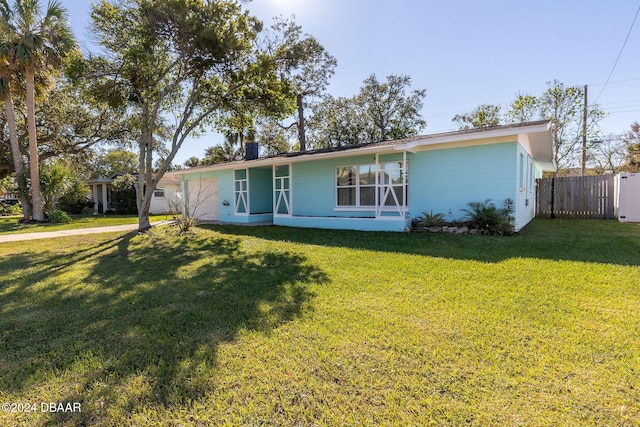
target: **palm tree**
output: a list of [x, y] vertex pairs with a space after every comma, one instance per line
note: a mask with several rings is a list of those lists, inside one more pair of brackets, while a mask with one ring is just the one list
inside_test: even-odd
[[[207, 148], [205, 151], [205, 158], [201, 160], [201, 164], [205, 165], [209, 165], [224, 162], [229, 162], [242, 160], [244, 153], [242, 145], [239, 135], [230, 131], [225, 136], [225, 140], [222, 144]], [[237, 142], [240, 146], [235, 146]]]
[[0, 98], [2, 98], [4, 105], [11, 149], [13, 158], [14, 168], [19, 189], [19, 193], [24, 219], [28, 219], [31, 215], [30, 202], [27, 196], [27, 182], [19, 144], [17, 134], [17, 130], [11, 91], [11, 83], [13, 76], [13, 71], [11, 67], [13, 63], [12, 49], [10, 49], [9, 29], [8, 22], [9, 22], [10, 10], [6, 0], [0, 0]]
[[14, 69], [24, 72], [26, 90], [25, 101], [27, 112], [27, 131], [29, 139], [29, 150], [31, 189], [31, 195], [33, 207], [33, 218], [38, 221], [44, 221], [44, 203], [40, 186], [38, 149], [37, 142], [35, 112], [35, 73], [50, 75], [60, 68], [63, 60], [75, 47], [75, 42], [67, 18], [66, 10], [56, 0], [49, 2], [43, 15], [40, 0], [15, 0], [13, 9], [8, 8], [7, 0], [0, 0], [4, 5], [0, 8], [6, 11], [6, 18], [3, 16], [3, 24], [6, 28], [7, 47]]

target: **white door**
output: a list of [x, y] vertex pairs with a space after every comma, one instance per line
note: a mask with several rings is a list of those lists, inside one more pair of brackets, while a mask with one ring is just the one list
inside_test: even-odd
[[619, 220], [622, 222], [640, 222], [640, 173], [621, 173], [619, 183]]
[[207, 179], [188, 180], [188, 215], [191, 217], [201, 221], [216, 221], [219, 219], [218, 208], [218, 191], [217, 178], [205, 178]]

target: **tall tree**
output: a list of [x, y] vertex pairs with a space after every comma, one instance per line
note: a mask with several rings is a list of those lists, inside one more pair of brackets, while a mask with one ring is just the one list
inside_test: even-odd
[[361, 106], [367, 117], [372, 120], [372, 125], [368, 132], [370, 142], [374, 142], [407, 137], [415, 135], [426, 125], [426, 121], [419, 115], [423, 105], [423, 100], [426, 95], [426, 89], [415, 89], [408, 93], [407, 92], [411, 85], [411, 78], [407, 75], [388, 75], [386, 82], [379, 82], [374, 73], [364, 81], [356, 100]]
[[426, 93], [424, 89], [410, 89], [411, 77], [404, 75], [390, 75], [385, 82], [379, 82], [374, 74], [365, 79], [358, 94], [350, 98], [338, 97], [340, 98], [326, 97], [314, 107], [314, 116], [311, 122], [313, 129], [313, 141], [316, 146], [323, 147], [361, 144], [408, 137], [418, 134], [426, 124], [420, 113]]
[[532, 95], [522, 94], [518, 94], [515, 100], [512, 101], [506, 114], [506, 119], [507, 123], [515, 124], [516, 123], [524, 123], [536, 120], [542, 119], [540, 108], [540, 101], [538, 97]]
[[188, 168], [190, 168], [198, 166], [201, 164], [201, 160], [196, 156], [191, 156], [191, 157], [187, 159], [184, 163], [184, 166]]
[[481, 104], [469, 113], [455, 115], [452, 121], [457, 125], [459, 130], [482, 128], [500, 125], [501, 118], [500, 113], [501, 108], [499, 105]]
[[311, 140], [314, 147], [319, 148], [337, 147], [361, 144], [369, 141], [374, 132], [372, 126], [373, 118], [369, 117], [366, 111], [355, 96], [351, 98], [327, 96], [313, 106], [313, 115], [310, 122], [310, 127], [313, 131], [311, 135]]
[[[554, 147], [554, 159], [559, 168], [575, 167], [580, 164], [583, 126], [584, 94], [584, 88], [577, 86], [566, 86], [557, 80], [548, 83], [548, 88], [540, 98], [541, 116], [545, 119], [550, 120], [552, 124], [552, 140]], [[594, 124], [604, 117], [604, 113], [596, 106], [588, 107], [587, 118], [588, 140], [595, 140], [596, 134]]]
[[[51, 158], [63, 158], [77, 170], [89, 177], [95, 172], [92, 168], [94, 153], [93, 149], [97, 144], [116, 142], [126, 146], [130, 138], [130, 124], [124, 121], [120, 111], [108, 108], [107, 105], [94, 103], [87, 95], [65, 78], [61, 78], [36, 107], [36, 120], [39, 160], [41, 164]], [[26, 110], [23, 99], [16, 93], [13, 108], [17, 119], [16, 126], [18, 148], [14, 150], [7, 136], [0, 137], [0, 147], [9, 151], [19, 151], [22, 159], [28, 159], [28, 136], [26, 122]], [[0, 169], [7, 168], [14, 170], [13, 161], [3, 164], [0, 158]], [[28, 194], [28, 181], [25, 176], [23, 193]], [[6, 114], [0, 113], [0, 119], [4, 124]]]
[[608, 174], [615, 174], [621, 171], [625, 163], [625, 156], [627, 152], [627, 147], [623, 140], [613, 135], [608, 135], [597, 141], [591, 141], [588, 147], [588, 162], [595, 173], [599, 175]]
[[238, 140], [237, 135], [230, 132], [225, 135], [225, 139], [223, 143], [206, 149], [205, 152], [205, 156], [201, 161], [201, 165], [208, 165], [225, 162], [237, 161], [242, 159], [244, 153], [243, 146], [237, 144]]
[[87, 174], [94, 178], [101, 177], [110, 177], [117, 173], [130, 174], [136, 173], [138, 169], [138, 158], [137, 154], [129, 151], [118, 149], [114, 149], [98, 153], [92, 161]]
[[27, 178], [24, 165], [17, 134], [17, 128], [12, 96], [12, 82], [15, 76], [15, 61], [14, 56], [15, 52], [12, 45], [12, 39], [13, 29], [10, 23], [12, 12], [6, 0], [0, 0], [0, 96], [3, 100], [6, 124], [8, 129], [8, 137], [10, 144], [10, 150], [12, 154], [13, 166], [16, 175], [16, 179], [24, 219], [28, 219], [31, 215], [31, 204], [27, 192]]
[[640, 122], [634, 122], [631, 126], [631, 130], [627, 132], [623, 139], [626, 146], [626, 151], [624, 169], [628, 172], [640, 172]]
[[270, 44], [275, 45], [275, 56], [278, 61], [281, 78], [290, 86], [294, 95], [297, 109], [297, 120], [288, 127], [296, 126], [300, 151], [306, 151], [307, 145], [305, 108], [308, 104], [309, 98], [320, 96], [326, 88], [330, 77], [334, 74], [337, 62], [313, 36], [303, 33], [301, 27], [291, 20], [277, 18], [272, 26], [272, 30], [277, 34], [275, 43], [273, 40]]
[[44, 221], [44, 203], [40, 187], [39, 168], [39, 158], [36, 128], [36, 73], [46, 76], [58, 71], [67, 55], [75, 48], [75, 42], [67, 18], [66, 10], [56, 0], [49, 2], [43, 14], [40, 0], [15, 0], [13, 9], [7, 9], [9, 12], [5, 23], [8, 34], [8, 50], [10, 50], [15, 69], [20, 69], [24, 74], [26, 92], [25, 99], [27, 114], [27, 126], [29, 141], [29, 163], [33, 218], [39, 221]]
[[290, 151], [289, 139], [286, 130], [285, 130], [272, 120], [258, 118], [256, 125], [256, 141], [260, 143], [261, 147], [266, 148], [266, 155], [276, 155]]
[[[103, 88], [102, 94], [114, 104], [126, 107], [136, 125], [139, 160], [139, 173], [136, 185], [139, 229], [149, 228], [149, 209], [153, 193], [159, 181], [188, 137], [214, 122], [216, 114], [230, 110], [238, 99], [265, 96], [278, 90], [273, 59], [258, 52], [255, 43], [261, 24], [245, 12], [233, 1], [134, 0], [112, 1], [102, 0], [92, 7], [93, 32], [109, 56], [100, 60], [103, 69], [102, 78], [92, 80]], [[154, 153], [166, 143], [166, 154], [159, 163], [155, 174], [152, 166]], [[174, 122], [168, 122], [168, 117], [176, 117]]]

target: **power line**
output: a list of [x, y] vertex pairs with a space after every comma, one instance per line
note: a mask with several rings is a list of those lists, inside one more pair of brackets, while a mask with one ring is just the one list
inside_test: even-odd
[[640, 80], [640, 77], [636, 78], [632, 78], [621, 80], [605, 82], [606, 83], [590, 83], [587, 85], [592, 86], [598, 86], [602, 85], [603, 86], [607, 84], [614, 84], [623, 83], [627, 82]]
[[606, 87], [610, 80], [627, 43], [632, 31], [639, 13], [640, 13], [640, 5], [639, 5], [629, 30], [623, 44], [606, 81], [595, 100], [594, 103], [596, 103]]

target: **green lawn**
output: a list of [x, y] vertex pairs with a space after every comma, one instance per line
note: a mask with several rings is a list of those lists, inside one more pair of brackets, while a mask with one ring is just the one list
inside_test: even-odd
[[[102, 234], [0, 245], [0, 402], [36, 403], [35, 413], [0, 412], [0, 425], [251, 425], [512, 425], [541, 426], [640, 425], [640, 225], [603, 221], [537, 220], [519, 235], [510, 237], [435, 234], [373, 233], [261, 227], [214, 226], [196, 229], [193, 235], [178, 237], [171, 228], [158, 228], [147, 234]], [[41, 402], [81, 403], [81, 413], [42, 413]]]
[[[138, 216], [106, 215], [71, 215], [72, 222], [65, 224], [19, 224], [18, 221], [21, 217], [20, 216], [0, 217], [0, 233], [10, 234], [46, 231], [66, 230], [71, 229], [121, 225], [128, 224], [134, 224], [138, 222]], [[151, 215], [149, 219], [153, 222], [168, 219], [172, 219], [173, 215]]]

